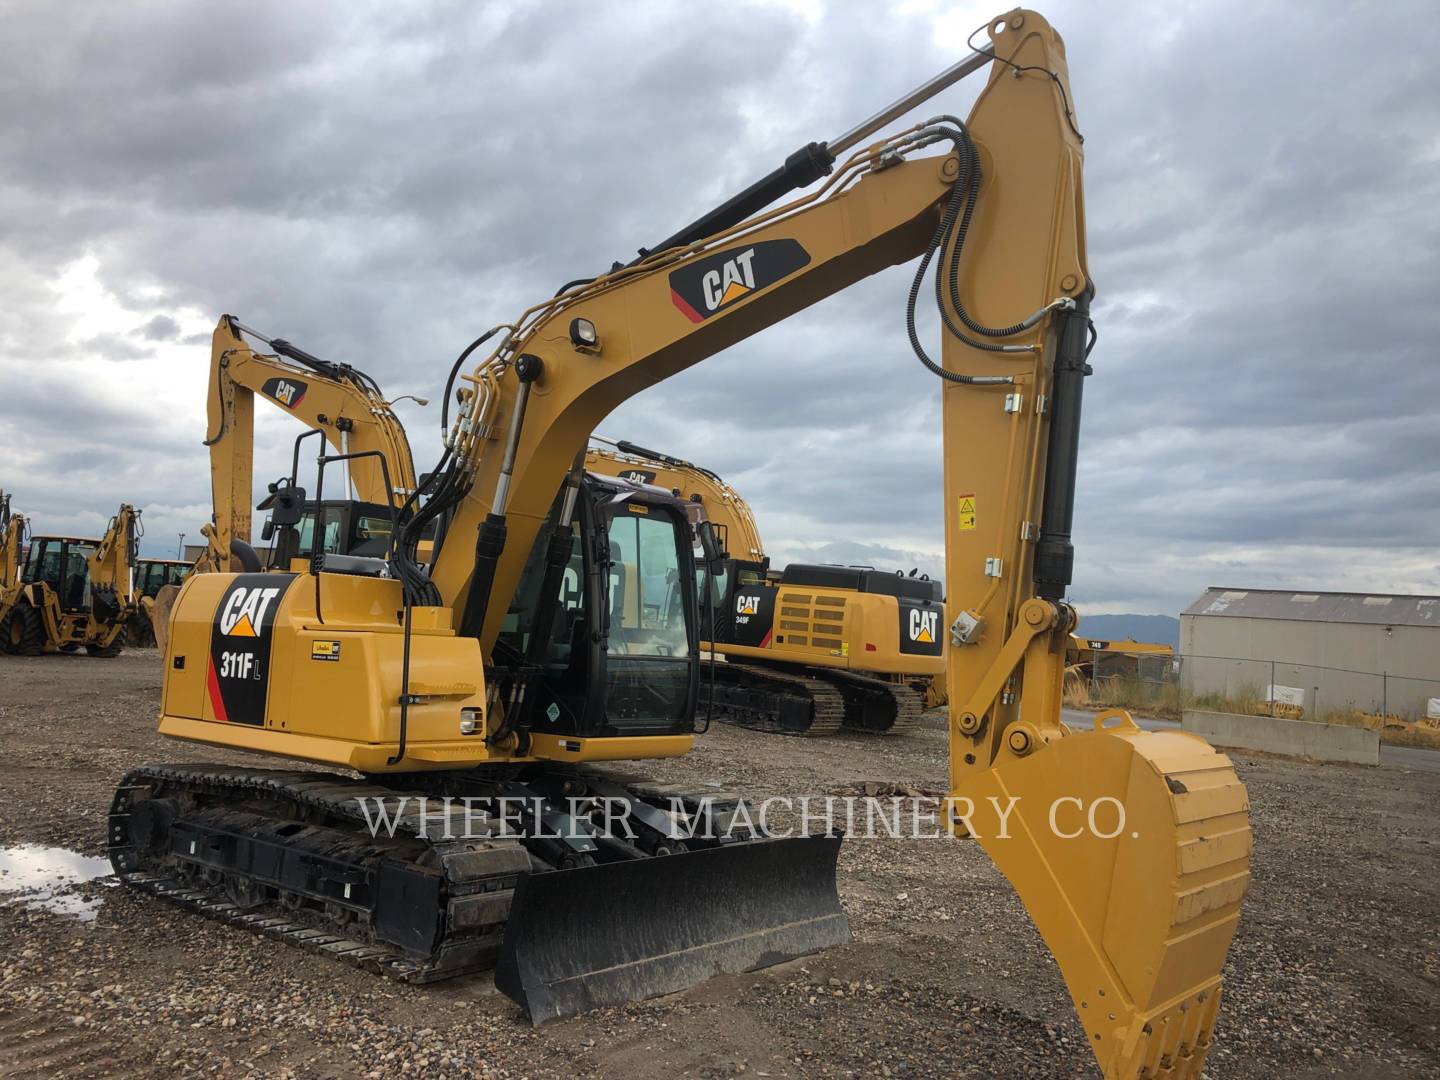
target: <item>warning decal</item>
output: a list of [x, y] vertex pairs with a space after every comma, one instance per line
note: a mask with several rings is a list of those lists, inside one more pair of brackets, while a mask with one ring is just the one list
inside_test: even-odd
[[959, 495], [959, 521], [958, 528], [963, 531], [975, 530], [976, 526], [976, 497], [972, 494]]
[[312, 643], [312, 651], [311, 656], [312, 660], [339, 662], [342, 642], [334, 640], [317, 640]]

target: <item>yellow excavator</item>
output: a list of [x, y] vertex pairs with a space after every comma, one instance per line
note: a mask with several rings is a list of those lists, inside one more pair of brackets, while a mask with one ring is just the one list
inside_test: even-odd
[[780, 570], [772, 569], [751, 510], [739, 493], [713, 472], [673, 456], [623, 441], [587, 451], [585, 470], [669, 490], [686, 500], [694, 518], [711, 522], [726, 553], [716, 574], [701, 573], [703, 647], [726, 659], [713, 668], [713, 686], [707, 686], [706, 706], [717, 718], [760, 730], [795, 735], [826, 735], [842, 729], [898, 735], [916, 725], [924, 711], [929, 683], [943, 674], [943, 597], [939, 583], [923, 575], [880, 572], [872, 568], [821, 564], [791, 564]]
[[1152, 678], [1158, 678], [1162, 673], [1159, 668], [1167, 666], [1174, 656], [1174, 648], [1167, 644], [1136, 641], [1132, 639], [1120, 640], [1088, 638], [1073, 634], [1067, 661], [1066, 686], [1073, 684], [1078, 688], [1094, 685], [1097, 680], [1136, 679], [1149, 670]]
[[135, 610], [134, 569], [138, 556], [141, 512], [123, 503], [101, 539], [60, 536], [30, 536], [23, 564], [19, 558], [26, 524], [19, 514], [10, 514], [6, 499], [5, 555], [0, 563], [6, 585], [0, 595], [0, 646], [13, 655], [34, 656], [46, 651], [75, 652], [82, 648], [91, 656], [114, 658], [124, 649], [127, 625]]
[[[194, 564], [194, 572], [259, 571], [261, 560], [251, 545], [255, 399], [257, 395], [281, 408], [305, 425], [305, 433], [296, 441], [291, 476], [269, 484], [269, 493], [257, 508], [271, 513], [262, 534], [270, 543], [270, 564], [283, 567], [308, 540], [318, 518], [325, 551], [342, 554], [376, 554], [384, 551], [395, 513], [416, 487], [412, 453], [405, 430], [375, 380], [355, 366], [322, 360], [284, 339], [266, 336], [225, 314], [213, 332], [207, 415], [213, 503], [212, 521], [201, 527], [208, 546]], [[342, 497], [316, 501], [293, 483], [304, 439], [316, 432], [333, 451], [356, 455], [346, 460]], [[158, 647], [164, 649], [170, 611], [179, 592], [175, 582], [160, 586], [148, 606], [149, 624]], [[259, 342], [271, 351], [259, 353], [246, 338]]]
[[[804, 146], [773, 173], [625, 265], [574, 282], [469, 344], [450, 368], [441, 459], [404, 507], [388, 553], [367, 559], [310, 549], [280, 571], [191, 575], [174, 609], [159, 719], [161, 734], [225, 749], [304, 760], [332, 771], [184, 764], [137, 767], [117, 787], [109, 820], [109, 855], [121, 880], [212, 916], [403, 979], [430, 980], [495, 965], [495, 982], [538, 1022], [682, 988], [721, 971], [751, 970], [848, 940], [834, 879], [840, 836], [765, 836], [738, 800], [618, 777], [604, 763], [683, 755], [694, 745], [703, 678], [692, 530], [684, 501], [650, 487], [585, 474], [586, 441], [607, 414], [640, 391], [891, 265], [918, 261], [906, 319], [912, 350], [939, 382], [943, 416], [951, 814], [1009, 878], [1058, 963], [1088, 1042], [1107, 1077], [1200, 1076], [1220, 1003], [1222, 968], [1246, 892], [1251, 841], [1246, 793], [1227, 758], [1186, 732], [1143, 732], [1120, 710], [1073, 729], [1060, 718], [1065, 646], [1077, 616], [1066, 600], [1082, 392], [1094, 339], [1085, 251], [1081, 143], [1062, 41], [1040, 14], [1018, 9], [990, 22], [985, 46], [835, 140]], [[964, 77], [989, 73], [967, 122], [946, 114], [884, 135], [898, 117]], [[940, 321], [938, 350], [915, 330], [915, 310], [931, 269]], [[699, 526], [703, 557], [718, 566], [721, 549], [712, 527]], [[430, 524], [444, 523], [426, 562], [417, 553]], [[345, 463], [346, 454], [324, 454], [316, 473]], [[1002, 828], [977, 810], [1009, 807]]]
[[[255, 395], [259, 394], [304, 423], [307, 435], [318, 431], [329, 447], [345, 457], [344, 497], [319, 506], [324, 549], [333, 552], [383, 550], [388, 521], [416, 488], [412, 455], [405, 430], [373, 378], [352, 365], [322, 360], [283, 339], [268, 337], [224, 315], [213, 333], [206, 445], [210, 451], [214, 520], [202, 528], [208, 548], [195, 567], [200, 572], [228, 569], [258, 569], [245, 554], [240, 567], [233, 562], [250, 547]], [[270, 496], [257, 509], [281, 507], [283, 524], [272, 521], [271, 533], [284, 526], [302, 526], [293, 542], [305, 541], [318, 509], [313, 501], [305, 506], [304, 490], [288, 491], [285, 481], [270, 485]], [[245, 338], [250, 337], [268, 347], [271, 353], [258, 353]], [[300, 517], [291, 522], [282, 511], [300, 509]], [[277, 565], [287, 565], [287, 552], [276, 555]], [[302, 435], [294, 447], [297, 464], [301, 449]]]

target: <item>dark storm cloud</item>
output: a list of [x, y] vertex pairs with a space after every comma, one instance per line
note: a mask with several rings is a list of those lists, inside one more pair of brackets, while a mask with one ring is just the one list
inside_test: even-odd
[[168, 341], [176, 339], [179, 335], [180, 331], [178, 323], [167, 315], [157, 315], [150, 320], [142, 327], [141, 332], [146, 339], [154, 341]]
[[[209, 487], [203, 447], [208, 331], [221, 311], [371, 373], [391, 392], [433, 397], [458, 347], [567, 280], [627, 258], [772, 167], [799, 143], [832, 135], [954, 59], [957, 39], [990, 12], [929, 14], [839, 3], [813, 17], [780, 6], [616, 5], [55, 5], [10, 5], [0, 56], [0, 280], [0, 441], [22, 450], [3, 464], [0, 484], [39, 514], [108, 516], [121, 495], [152, 507], [151, 532], [197, 531]], [[1427, 64], [1440, 38], [1425, 5], [1386, 7], [1385, 23], [1407, 28], [1403, 49], [1375, 33], [1373, 9], [1231, 5], [1104, 18], [1078, 4], [1046, 11], [1065, 37], [1087, 156], [1087, 221], [1101, 335], [1086, 403], [1076, 598], [1096, 607], [1173, 611], [1211, 581], [1440, 591], [1435, 360], [1440, 112]], [[775, 554], [937, 568], [941, 539], [939, 390], [904, 345], [902, 311], [910, 269], [891, 269], [625, 404], [599, 428], [712, 466], [747, 495]], [[87, 258], [118, 325], [59, 302], [56, 284]], [[257, 481], [279, 473], [293, 432], [262, 409]], [[435, 406], [404, 414], [421, 459], [435, 452]], [[938, 103], [963, 113], [973, 88]]]

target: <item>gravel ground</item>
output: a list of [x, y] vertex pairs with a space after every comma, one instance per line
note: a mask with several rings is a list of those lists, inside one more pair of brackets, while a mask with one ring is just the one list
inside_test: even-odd
[[[1097, 1075], [1054, 963], [1009, 888], [979, 849], [965, 841], [848, 841], [841, 858], [840, 889], [856, 938], [852, 945], [756, 974], [721, 978], [675, 997], [594, 1013], [536, 1032], [484, 976], [419, 988], [399, 985], [191, 915], [100, 879], [77, 890], [98, 903], [90, 922], [13, 902], [0, 906], [0, 1075], [155, 1076], [189, 1072], [231, 1076], [721, 1077], [726, 1076], [1056, 1077]], [[1440, 1075], [1440, 949], [1437, 945], [1440, 774], [1305, 763], [1242, 753], [1232, 755], [1251, 793], [1256, 841], [1252, 890], [1226, 973], [1226, 999], [1207, 1075], [1218, 1077]], [[159, 740], [152, 729], [161, 677], [155, 652], [136, 649], [111, 662], [83, 657], [0, 658], [0, 846], [43, 843], [99, 855], [111, 788], [126, 768], [145, 762], [227, 760], [222, 752]], [[661, 779], [720, 783], [747, 793], [832, 792], [869, 780], [940, 789], [945, 783], [945, 736], [938, 716], [908, 738], [801, 741], [716, 727], [692, 756], [647, 770]]]

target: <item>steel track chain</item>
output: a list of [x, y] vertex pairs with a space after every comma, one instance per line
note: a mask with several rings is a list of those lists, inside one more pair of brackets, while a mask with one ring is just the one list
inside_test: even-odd
[[[717, 666], [717, 672], [727, 669], [739, 674], [751, 684], [769, 684], [769, 693], [807, 701], [812, 705], [811, 721], [805, 731], [796, 731], [783, 727], [773, 711], [765, 711], [716, 700], [716, 711], [722, 721], [755, 730], [804, 737], [823, 737], [839, 731], [844, 724], [845, 704], [843, 695], [827, 682], [811, 675], [778, 670], [766, 665], [731, 660]], [[706, 690], [702, 680], [701, 705], [703, 710]]]

